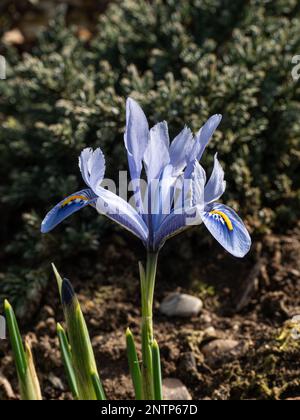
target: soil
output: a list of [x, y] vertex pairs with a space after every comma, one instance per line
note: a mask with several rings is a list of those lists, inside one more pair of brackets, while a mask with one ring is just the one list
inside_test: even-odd
[[[160, 345], [164, 378], [179, 378], [186, 386], [194, 399], [234, 400], [249, 399], [284, 399], [300, 397], [300, 341], [291, 335], [293, 315], [300, 315], [300, 225], [292, 231], [280, 236], [269, 235], [256, 240], [251, 253], [246, 259], [238, 260], [228, 256], [215, 242], [199, 243], [199, 235], [192, 233], [178, 237], [169, 242], [161, 254], [155, 299], [155, 335]], [[111, 235], [99, 251], [98, 263], [91, 267], [86, 260], [86, 278], [79, 279], [74, 267], [63, 273], [71, 279], [81, 302], [91, 336], [100, 373], [109, 399], [133, 399], [133, 389], [128, 373], [125, 344], [125, 330], [129, 325], [138, 339], [140, 326], [140, 301], [137, 262], [144, 254], [138, 243], [124, 233]], [[44, 399], [70, 399], [56, 336], [56, 321], [61, 321], [63, 317], [54, 279], [50, 283], [42, 305], [31, 325], [24, 326], [23, 330], [30, 337], [41, 383]], [[174, 291], [188, 293], [201, 298], [204, 303], [204, 309], [199, 316], [189, 319], [171, 319], [159, 314], [159, 304], [165, 296]], [[1, 342], [0, 353], [0, 399], [18, 399], [16, 376], [9, 344]], [[211, 343], [218, 339], [226, 345], [218, 354], [210, 353]], [[235, 344], [234, 351], [227, 351], [228, 341]], [[97, 272], [94, 276], [88, 273]]]

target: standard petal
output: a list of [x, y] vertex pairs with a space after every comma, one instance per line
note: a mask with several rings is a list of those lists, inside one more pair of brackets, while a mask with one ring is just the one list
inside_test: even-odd
[[169, 215], [165, 217], [155, 235], [155, 246], [159, 248], [162, 246], [167, 239], [180, 233], [190, 227], [201, 224], [202, 220], [201, 216], [204, 208], [204, 187], [206, 180], [206, 175], [205, 171], [198, 161], [196, 159], [193, 164], [193, 169], [191, 179], [182, 179], [181, 192], [177, 191], [178, 196], [174, 204], [174, 211]]
[[175, 174], [179, 173], [185, 168], [187, 161], [187, 157], [191, 150], [193, 143], [193, 134], [189, 128], [185, 127], [179, 134], [172, 142], [170, 146], [170, 162], [174, 169]]
[[166, 121], [162, 121], [164, 122], [157, 123], [150, 131], [150, 136], [154, 136], [155, 137], [164, 143], [167, 149], [169, 150], [170, 144], [170, 140], [169, 136], [168, 125]]
[[144, 242], [146, 242], [148, 238], [148, 229], [145, 223], [142, 218], [138, 213], [131, 205], [121, 198], [115, 194], [101, 187], [99, 187], [97, 191], [99, 196], [96, 203], [96, 208], [99, 213], [104, 215], [116, 222], [139, 238]]
[[165, 167], [169, 164], [170, 160], [169, 149], [168, 145], [169, 141], [168, 130], [166, 122], [162, 122], [155, 125], [150, 131], [150, 137], [149, 142], [145, 151], [144, 158], [144, 162], [148, 180], [148, 183], [155, 179], [160, 179], [162, 173]]
[[98, 148], [94, 151], [90, 148], [85, 148], [82, 152], [79, 158], [79, 167], [85, 182], [94, 192], [100, 184], [103, 180], [105, 173], [105, 159], [103, 154], [100, 148]]
[[204, 198], [205, 204], [209, 204], [216, 201], [217, 200], [222, 196], [225, 191], [226, 187], [226, 183], [224, 180], [224, 171], [217, 158], [217, 154], [216, 153], [214, 160], [214, 166], [213, 171], [210, 178], [205, 187], [204, 192]]
[[129, 98], [126, 105], [126, 129], [124, 137], [125, 144], [128, 154], [128, 159], [131, 176], [132, 179], [139, 179], [141, 174], [142, 168], [142, 161], [149, 139], [149, 126], [145, 115], [143, 111], [139, 105], [133, 99]]
[[90, 187], [94, 190], [92, 191], [96, 191], [97, 187], [100, 185], [104, 178], [105, 172], [105, 160], [104, 155], [101, 150], [100, 148], [99, 148], [94, 151], [92, 156], [89, 162], [90, 168]]
[[85, 148], [81, 153], [79, 157], [79, 167], [83, 178], [86, 185], [90, 186], [90, 175], [88, 167], [88, 163], [93, 153], [93, 149], [91, 148]]
[[203, 206], [204, 209], [204, 188], [206, 181], [206, 173], [204, 169], [201, 165], [196, 159], [194, 162], [194, 167], [192, 175], [191, 184], [192, 182], [192, 206]]
[[173, 176], [173, 165], [167, 165], [162, 172], [161, 177], [157, 184], [153, 181], [150, 185], [152, 186], [148, 190], [148, 199], [149, 197], [149, 191], [152, 193], [150, 198], [151, 204], [151, 208], [152, 220], [154, 229], [161, 224], [162, 220], [170, 214], [172, 210], [174, 201], [174, 195], [177, 178]]
[[73, 194], [56, 205], [46, 216], [42, 223], [41, 228], [41, 233], [47, 233], [54, 229], [55, 227], [65, 219], [74, 213], [80, 210], [88, 205], [94, 205], [97, 197], [91, 189], [86, 189]]
[[237, 214], [229, 207], [219, 204], [215, 204], [207, 207], [205, 212], [202, 215], [202, 219], [207, 228], [214, 237], [228, 252], [237, 257], [242, 258], [249, 252], [251, 245], [251, 238], [244, 224]]
[[193, 208], [196, 206], [204, 208], [204, 188], [206, 181], [206, 172], [198, 161], [194, 159], [194, 161], [190, 163], [188, 168], [190, 173], [188, 179], [185, 172], [184, 177], [182, 177], [181, 190], [180, 189], [180, 184], [178, 181], [179, 188], [177, 188], [175, 202], [174, 206], [176, 210], [183, 207], [185, 209]]
[[207, 146], [215, 131], [219, 125], [222, 119], [222, 115], [216, 114], [209, 118], [209, 119], [199, 131], [195, 139], [194, 145], [191, 152], [189, 160], [191, 161], [196, 160], [194, 159], [200, 160], [206, 147]]

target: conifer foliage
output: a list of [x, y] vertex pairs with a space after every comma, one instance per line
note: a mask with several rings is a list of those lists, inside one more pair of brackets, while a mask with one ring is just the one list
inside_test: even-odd
[[[169, 0], [125, 0], [113, 2], [99, 20], [98, 30], [91, 42], [85, 43], [76, 37], [76, 31], [66, 25], [64, 13], [60, 12], [29, 53], [20, 53], [12, 49], [5, 50], [8, 66], [8, 78], [0, 83], [0, 174], [1, 254], [0, 292], [10, 297], [19, 314], [25, 312], [24, 295], [32, 302], [38, 301], [47, 279], [45, 267], [52, 259], [58, 260], [62, 254], [65, 262], [87, 255], [92, 256], [107, 228], [102, 218], [89, 218], [89, 209], [67, 222], [67, 227], [42, 239], [39, 230], [41, 218], [53, 202], [82, 187], [76, 167], [78, 154], [86, 146], [100, 146], [111, 160], [107, 166], [114, 169], [108, 176], [116, 177], [118, 170], [126, 168], [122, 134], [125, 123], [125, 100], [130, 94], [141, 103], [152, 123], [167, 119], [173, 137], [186, 122], [196, 131], [210, 114], [223, 113], [224, 119], [209, 148], [219, 150], [219, 157], [229, 176], [230, 189], [225, 200], [233, 207], [237, 205], [256, 234], [294, 226], [300, 215], [299, 147], [300, 143], [300, 82], [292, 79], [292, 56], [300, 54], [299, 7], [298, 0], [248, 0], [191, 0], [187, 1]], [[204, 166], [210, 169], [212, 161], [204, 158]]]

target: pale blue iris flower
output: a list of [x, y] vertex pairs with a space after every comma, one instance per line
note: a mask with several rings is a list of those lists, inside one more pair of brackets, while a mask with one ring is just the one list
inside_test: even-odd
[[[42, 224], [42, 232], [47, 233], [73, 213], [89, 205], [119, 224], [141, 239], [148, 251], [155, 252], [161, 248], [167, 239], [194, 225], [204, 224], [217, 241], [229, 252], [236, 257], [243, 257], [250, 249], [251, 239], [242, 221], [232, 209], [217, 202], [225, 190], [224, 174], [216, 154], [212, 174], [208, 181], [204, 170], [199, 162], [207, 145], [222, 119], [220, 115], [213, 115], [194, 137], [191, 131], [186, 127], [170, 144], [167, 122], [159, 123], [150, 129], [145, 114], [137, 103], [132, 99], [127, 99], [126, 118], [125, 146], [127, 150], [129, 167], [134, 192], [133, 196], [135, 205], [131, 205], [125, 200], [101, 186], [105, 173], [105, 158], [100, 149], [84, 149], [79, 159], [79, 165], [83, 179], [88, 188], [73, 194], [55, 206], [48, 214]], [[144, 172], [147, 180], [146, 190], [142, 188]]]

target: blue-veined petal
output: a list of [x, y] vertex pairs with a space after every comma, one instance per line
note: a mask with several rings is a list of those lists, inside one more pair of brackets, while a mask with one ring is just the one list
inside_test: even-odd
[[165, 217], [165, 218], [154, 234], [154, 250], [157, 250], [161, 248], [167, 240], [171, 238], [194, 226], [202, 224], [202, 218], [201, 218], [203, 210], [201, 206], [196, 206], [192, 208], [173, 210], [171, 214]]
[[91, 148], [85, 148], [81, 153], [79, 157], [79, 167], [84, 181], [89, 187], [90, 181], [90, 176], [88, 168], [88, 163], [92, 155], [93, 151], [93, 149]]
[[133, 99], [129, 98], [126, 104], [126, 129], [124, 137], [125, 145], [126, 149], [127, 149], [129, 166], [132, 180], [135, 179], [139, 179], [141, 174], [142, 168], [142, 161], [149, 139], [149, 126], [145, 115], [143, 111], [139, 105]]
[[123, 227], [128, 230], [144, 242], [146, 242], [148, 238], [148, 229], [146, 225], [141, 216], [132, 206], [120, 197], [106, 189], [100, 186], [97, 190], [98, 198], [96, 204], [96, 208], [99, 213], [104, 215], [116, 222]]
[[140, 215], [144, 213], [142, 199], [140, 180], [142, 169], [142, 160], [149, 141], [149, 126], [145, 114], [139, 105], [133, 99], [129, 98], [126, 104], [126, 129], [124, 137], [125, 146], [127, 150], [128, 161], [134, 195], [137, 209]]
[[190, 168], [190, 174], [188, 179], [184, 175], [181, 179], [181, 188], [179, 181], [178, 183], [179, 189], [178, 187], [175, 196], [175, 201], [174, 208], [177, 209], [181, 208], [188, 209], [193, 208], [196, 206], [204, 208], [204, 188], [206, 181], [206, 172], [198, 161], [195, 160], [189, 164]]
[[204, 206], [204, 188], [206, 181], [206, 173], [204, 169], [201, 165], [196, 159], [194, 162], [194, 167], [191, 179], [192, 195], [191, 199], [192, 201], [192, 206]]
[[151, 187], [151, 211], [152, 215], [153, 227], [155, 229], [159, 226], [164, 218], [171, 213], [173, 207], [174, 199], [175, 186], [177, 178], [173, 176], [173, 166], [169, 164], [163, 170], [160, 179], [156, 184], [155, 180], [150, 183]]
[[195, 141], [189, 157], [189, 161], [194, 161], [195, 159], [200, 160], [206, 147], [207, 146], [215, 131], [219, 125], [222, 119], [222, 115], [216, 114], [209, 118], [209, 119], [199, 131], [195, 138]]
[[216, 153], [214, 160], [214, 166], [213, 171], [210, 178], [205, 187], [204, 192], [204, 200], [206, 204], [209, 204], [216, 201], [217, 200], [222, 196], [225, 191], [226, 187], [226, 183], [224, 180], [224, 171], [217, 158], [217, 154]]
[[193, 134], [189, 128], [185, 127], [179, 134], [172, 142], [170, 146], [170, 162], [174, 169], [175, 174], [179, 174], [185, 167], [187, 162], [187, 156], [190, 154], [193, 143]]
[[167, 240], [183, 231], [189, 227], [186, 224], [186, 218], [185, 214], [176, 214], [173, 212], [166, 217], [158, 229], [154, 232], [154, 240], [153, 247], [155, 251], [159, 250], [164, 244]]
[[182, 190], [177, 192], [178, 196], [174, 204], [174, 210], [170, 215], [166, 216], [155, 234], [155, 246], [160, 247], [167, 239], [180, 233], [188, 228], [202, 223], [202, 215], [204, 207], [204, 187], [206, 180], [206, 175], [205, 171], [198, 161], [196, 159], [193, 163], [193, 169], [191, 179], [182, 179]]
[[88, 205], [94, 205], [97, 197], [91, 189], [86, 189], [78, 192], [70, 196], [63, 200], [52, 209], [46, 216], [42, 223], [41, 228], [41, 233], [47, 233], [54, 229], [58, 224], [71, 215], [80, 210]]
[[155, 125], [150, 131], [150, 138], [146, 149], [144, 155], [144, 161], [147, 177], [149, 183], [155, 179], [160, 179], [163, 169], [168, 165], [170, 161], [169, 148], [169, 139], [167, 123], [163, 122]]
[[218, 204], [214, 204], [207, 207], [205, 212], [202, 215], [202, 219], [207, 228], [214, 237], [228, 252], [237, 257], [242, 258], [249, 252], [251, 245], [251, 238], [244, 224], [238, 215], [230, 208], [224, 205]]
[[206, 174], [199, 162], [195, 159], [193, 166], [193, 172], [190, 180], [186, 180], [182, 179], [180, 184], [180, 178], [178, 178], [178, 187], [177, 187], [176, 177], [175, 182], [172, 186], [174, 190], [172, 199], [174, 200], [174, 191], [181, 188], [181, 192], [177, 190], [178, 196], [174, 204], [174, 210], [163, 218], [159, 219], [160, 223], [154, 234], [154, 247], [158, 249], [163, 245], [166, 240], [180, 233], [190, 227], [200, 224], [202, 221], [201, 216], [204, 206], [204, 187], [206, 180]]
[[105, 173], [105, 159], [103, 154], [100, 148], [98, 148], [94, 151], [90, 148], [85, 148], [82, 152], [79, 158], [79, 167], [83, 178], [86, 184], [95, 192], [99, 184], [100, 185], [103, 180]]

